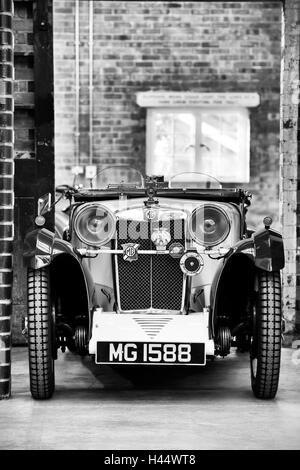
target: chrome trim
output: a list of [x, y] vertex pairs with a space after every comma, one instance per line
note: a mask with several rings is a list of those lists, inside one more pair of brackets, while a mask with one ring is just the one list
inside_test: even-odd
[[[151, 255], [150, 260], [150, 303], [151, 307], [150, 307], [152, 310], [153, 300], [153, 259]], [[148, 222], [151, 224], [151, 221]]]
[[[118, 257], [116, 253], [115, 256], [115, 261], [114, 266], [115, 264], [116, 288], [117, 294], [116, 298], [117, 302], [116, 303], [117, 309], [117, 313], [122, 313], [121, 307], [120, 296], [120, 291], [119, 274], [118, 261]], [[116, 233], [115, 241], [115, 245], [116, 249], [115, 252], [121, 251], [123, 250], [117, 250], [118, 238]]]
[[[185, 299], [186, 300], [187, 277], [184, 273], [183, 273], [183, 279], [182, 294], [181, 313], [182, 314], [187, 314]], [[185, 239], [184, 240], [184, 247], [185, 253], [187, 250], [187, 241], [189, 236], [188, 227], [188, 218], [187, 216], [184, 220]]]
[[[186, 221], [190, 215], [190, 211], [186, 210], [188, 209], [183, 209], [179, 207], [176, 207], [165, 204], [159, 204], [159, 203], [154, 207], [151, 208], [158, 211], [160, 210], [165, 211], [165, 212], [169, 210], [171, 212], [178, 212], [182, 213], [186, 215]], [[120, 217], [120, 213], [133, 210], [138, 209], [142, 210], [143, 214], [146, 207], [147, 206], [145, 206], [141, 204], [115, 210], [115, 217], [124, 219]], [[147, 219], [143, 218], [133, 219], [131, 220], [138, 221], [147, 221], [151, 222], [152, 220], [153, 219]], [[155, 219], [157, 220], [153, 220], [154, 221], [161, 220], [159, 219]], [[126, 218], [123, 220], [127, 220]]]
[[187, 282], [187, 278], [186, 274], [183, 273], [183, 291], [181, 307], [180, 313], [185, 315], [187, 314], [186, 305], [186, 296]]
[[120, 310], [119, 313], [126, 314], [144, 314], [142, 313], [159, 315], [162, 314], [168, 314], [170, 315], [179, 314], [177, 315], [182, 314], [181, 310], [174, 310], [158, 309], [151, 308], [147, 309], [143, 309], [137, 310], [138, 309], [132, 310]]
[[[101, 254], [123, 254], [123, 250], [117, 249], [110, 249], [103, 247], [102, 248], [96, 249], [80, 248], [75, 250], [82, 256], [87, 256], [92, 255], [90, 256]], [[202, 247], [194, 247], [197, 251], [198, 254], [203, 255], [218, 255], [223, 256], [227, 254], [230, 250], [230, 248], [219, 247], [218, 249], [210, 249], [200, 246]], [[171, 255], [169, 250], [160, 251], [156, 250], [137, 250], [137, 253], [143, 255]], [[253, 249], [249, 249], [244, 252], [253, 252]], [[186, 245], [185, 247], [185, 253], [186, 251]]]

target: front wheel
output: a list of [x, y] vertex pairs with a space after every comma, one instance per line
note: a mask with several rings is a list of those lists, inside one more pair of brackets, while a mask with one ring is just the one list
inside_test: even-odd
[[279, 272], [267, 272], [261, 271], [257, 274], [254, 304], [253, 309], [252, 335], [250, 351], [251, 381], [252, 389], [255, 396], [262, 399], [270, 399], [275, 397], [278, 387], [280, 367], [282, 324], [281, 297], [281, 281]]
[[47, 399], [51, 397], [54, 391], [54, 361], [53, 324], [52, 311], [50, 297], [50, 287], [49, 272], [48, 268], [43, 268], [38, 270], [28, 269], [28, 336], [29, 358], [30, 386], [32, 397], [36, 399]]

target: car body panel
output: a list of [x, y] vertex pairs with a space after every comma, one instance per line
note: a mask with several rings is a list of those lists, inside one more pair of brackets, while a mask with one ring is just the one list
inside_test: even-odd
[[[222, 312], [222, 300], [226, 297], [226, 288], [234, 304], [234, 287], [227, 278], [231, 268], [235, 269], [232, 284], [241, 285], [245, 276], [249, 296], [254, 268], [269, 271], [279, 271], [284, 265], [284, 254], [282, 236], [268, 227], [253, 232], [248, 230], [245, 221], [247, 198], [242, 190], [191, 190], [156, 188], [155, 199], [144, 189], [123, 191], [89, 190], [75, 191], [69, 198], [70, 206], [63, 205], [57, 212], [55, 234], [44, 228], [34, 230], [26, 236], [24, 256], [27, 266], [36, 269], [50, 266], [54, 280], [58, 269], [64, 271], [64, 262], [69, 266], [64, 275], [72, 279], [74, 267], [84, 286], [84, 291], [72, 293], [72, 286], [68, 291], [70, 295], [86, 297], [88, 312], [67, 312], [75, 326], [77, 320], [88, 327], [89, 353], [96, 354], [97, 341], [129, 341], [168, 342], [172, 341], [201, 342], [205, 345], [207, 355], [213, 355], [218, 325], [224, 321], [233, 326], [237, 320], [238, 305], [230, 320], [230, 311]], [[78, 236], [73, 222], [84, 207], [98, 203], [113, 215], [116, 221], [115, 230], [106, 244], [101, 246], [87, 246]], [[209, 246], [199, 242], [193, 231], [191, 221], [192, 214], [207, 205], [225, 214], [229, 232], [223, 241]], [[168, 243], [178, 239], [184, 254], [190, 253], [201, 265], [195, 273], [183, 270], [179, 259], [172, 264]], [[147, 226], [146, 248], [141, 247], [141, 234], [137, 232], [133, 258], [126, 261], [125, 251], [129, 240], [134, 242], [135, 235], [130, 234], [129, 223]], [[173, 307], [154, 307], [153, 294], [155, 289], [170, 298], [175, 295], [174, 289], [180, 289], [181, 300]], [[147, 276], [151, 276], [149, 282], [151, 294], [144, 307], [127, 307], [147, 281]], [[152, 338], [140, 327], [139, 322], [151, 324], [168, 317], [167, 325]], [[120, 263], [122, 264], [128, 292], [126, 308], [122, 305], [120, 290]], [[175, 236], [175, 221], [179, 221], [182, 233]], [[123, 222], [128, 233], [121, 237], [120, 227]], [[136, 260], [145, 260], [150, 258], [150, 264], [139, 265]], [[140, 278], [133, 275], [139, 266]], [[158, 266], [155, 272], [154, 265], [158, 259]], [[58, 278], [63, 283], [61, 271]], [[166, 294], [162, 291], [166, 285]], [[174, 276], [174, 287], [171, 281]]]
[[150, 343], [204, 343], [206, 356], [214, 356], [214, 342], [209, 339], [207, 326], [208, 322], [208, 311], [196, 312], [187, 316], [177, 315], [158, 315], [152, 314], [142, 315], [138, 313], [134, 314], [116, 315], [102, 311], [102, 309], [98, 309], [94, 311], [93, 324], [93, 329], [91, 338], [89, 342], [89, 354], [96, 354], [97, 342], [101, 341], [116, 342], [122, 342], [134, 344], [139, 342]]

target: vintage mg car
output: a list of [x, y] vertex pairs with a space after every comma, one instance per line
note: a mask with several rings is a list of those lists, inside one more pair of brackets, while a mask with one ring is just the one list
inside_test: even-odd
[[256, 231], [246, 226], [246, 213], [252, 196], [242, 189], [223, 189], [216, 179], [200, 174], [180, 174], [165, 182], [162, 176], [144, 177], [134, 169], [122, 168], [103, 169], [86, 187], [58, 187], [67, 206], [63, 211], [56, 211], [57, 221], [54, 233], [43, 227], [46, 213], [54, 208], [49, 195], [39, 198], [35, 230], [28, 234], [25, 241], [25, 261], [28, 267], [28, 309], [25, 328], [28, 338], [31, 395], [37, 399], [50, 398], [54, 391], [54, 366], [58, 349], [91, 356], [97, 364], [204, 366], [207, 360], [228, 355], [232, 346], [249, 352], [251, 384], [254, 395], [259, 398], [273, 398], [277, 392], [280, 367], [281, 340], [283, 327], [281, 308], [281, 280], [280, 271], [284, 266], [283, 240], [280, 234], [270, 228], [273, 219], [266, 216]]

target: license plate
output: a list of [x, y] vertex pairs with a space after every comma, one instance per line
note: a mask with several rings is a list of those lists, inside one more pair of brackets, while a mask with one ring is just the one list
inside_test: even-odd
[[155, 343], [133, 342], [98, 342], [97, 346], [96, 363], [101, 364], [170, 364], [193, 365], [205, 365], [205, 343]]

